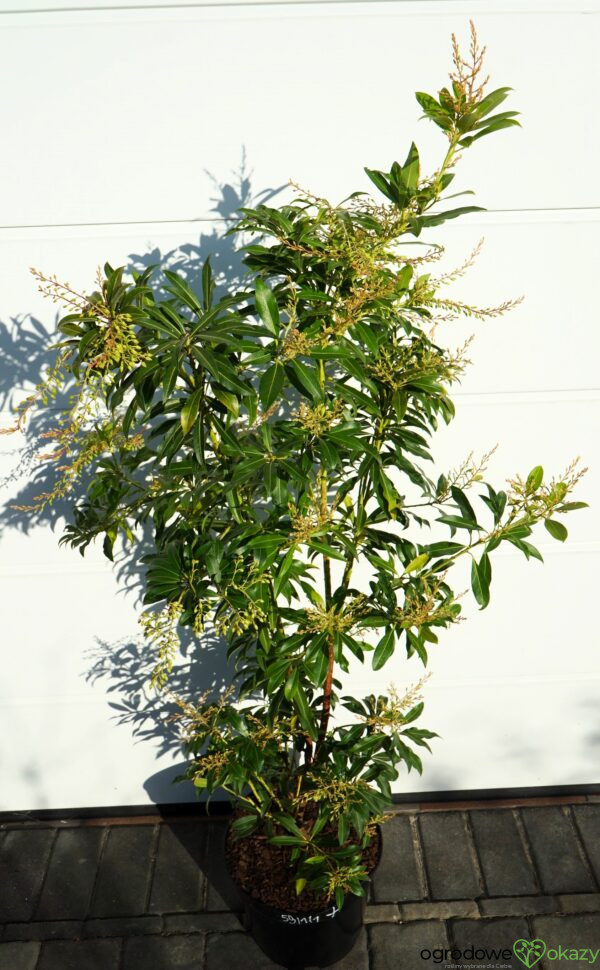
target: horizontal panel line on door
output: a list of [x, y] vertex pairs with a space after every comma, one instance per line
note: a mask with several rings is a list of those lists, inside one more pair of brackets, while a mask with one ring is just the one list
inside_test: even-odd
[[[492, 399], [496, 397], [503, 398], [510, 396], [515, 399], [509, 403], [518, 404], [552, 403], [552, 398], [560, 396], [562, 398], [566, 395], [574, 395], [572, 402], [596, 400], [600, 393], [600, 388], [578, 387], [580, 388], [539, 388], [480, 391], [452, 391], [452, 398], [467, 404], [477, 403], [480, 398], [482, 403], [489, 404], [495, 403]], [[503, 399], [502, 404], [506, 403]]]
[[[16, 568], [0, 567], [0, 575], [6, 579], [16, 579], [25, 576], [31, 578], [35, 576], [49, 577], [71, 575], [84, 577], [101, 576], [113, 580], [114, 575], [107, 560], [106, 567], [96, 566], [85, 568], [70, 566], [59, 566], [56, 561], [43, 563], [17, 565]], [[549, 558], [578, 555], [583, 556], [597, 556], [600, 552], [600, 539], [580, 541], [571, 541], [565, 545], [557, 543], [551, 546], [545, 542], [538, 543], [542, 551]], [[519, 559], [523, 556], [520, 551], [507, 548], [502, 548], [494, 553], [497, 559]], [[124, 587], [120, 587], [119, 592], [125, 595], [136, 590], [129, 591]], [[114, 564], [118, 567], [120, 563], [118, 561]]]
[[[503, 687], [514, 688], [535, 684], [541, 686], [592, 684], [600, 682], [600, 678], [592, 676], [587, 669], [568, 673], [515, 673], [505, 677], [499, 677], [494, 674], [484, 678], [479, 674], [462, 678], [446, 677], [441, 673], [437, 674], [437, 682], [432, 678], [427, 688], [433, 694], [450, 689], [477, 688], [487, 690]], [[107, 702], [107, 691], [91, 688], [86, 691], [85, 687], [80, 691], [59, 695], [46, 695], [33, 693], [14, 697], [0, 697], [0, 709], [6, 709], [33, 706], [53, 707], [63, 705], [71, 707], [78, 707], [88, 704], [100, 708]]]
[[[487, 405], [494, 403], [493, 398], [502, 398], [501, 404], [506, 404], [506, 397], [514, 398], [509, 404], [520, 404], [553, 403], [553, 397], [561, 397], [560, 403], [565, 403], [563, 399], [565, 395], [573, 395], [573, 403], [596, 401], [600, 396], [600, 388], [545, 388], [493, 390], [489, 391], [454, 391], [451, 398], [458, 400], [463, 404], [471, 405], [480, 402]], [[66, 413], [67, 409], [51, 405], [44, 407], [45, 412]], [[5, 406], [0, 408], [0, 416], [13, 416], [14, 411]]]
[[[21, 8], [11, 8], [0, 10], [0, 14], [11, 15], [61, 13], [83, 13], [107, 11], [147, 11], [198, 10], [220, 8], [279, 7], [297, 7], [366, 6], [365, 0], [198, 0], [194, 2], [183, 2], [175, 0], [171, 3], [147, 3], [142, 1], [137, 3], [105, 4], [100, 3], [88, 6], [70, 5]], [[580, 0], [577, 7], [565, 0], [528, 0], [499, 8], [497, 2], [479, 0], [477, 5], [481, 13], [491, 14], [496, 13], [580, 13], [595, 12], [599, 9], [596, 0]], [[370, 0], [373, 7], [401, 6], [406, 8], [406, 12], [435, 13], [442, 9], [455, 7], [458, 11], [472, 11], [474, 5], [459, 0], [378, 0]]]
[[[225, 223], [229, 221], [220, 217], [206, 216], [199, 216], [191, 218], [167, 219], [119, 220], [96, 222], [40, 223], [32, 223], [0, 225], [0, 231], [8, 231], [50, 229], [132, 226], [179, 225], [196, 225], [200, 223]], [[525, 208], [485, 209], [478, 217], [469, 219], [471, 224], [478, 223], [490, 216], [498, 216], [516, 214], [521, 214], [525, 215], [529, 213], [544, 214], [550, 222], [554, 213], [577, 214], [577, 219], [581, 219], [583, 214], [589, 214], [592, 220], [599, 218], [600, 206], [590, 206], [564, 207], [539, 207]]]

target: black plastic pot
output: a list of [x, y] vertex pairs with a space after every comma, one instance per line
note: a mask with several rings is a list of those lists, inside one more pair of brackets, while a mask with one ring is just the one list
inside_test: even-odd
[[324, 911], [307, 913], [289, 913], [267, 906], [240, 890], [244, 905], [245, 926], [263, 952], [276, 963], [290, 970], [300, 970], [308, 966], [327, 967], [345, 957], [356, 943], [363, 923], [364, 897], [347, 895], [340, 911], [333, 905]]
[[[288, 970], [301, 970], [305, 967], [327, 967], [341, 960], [351, 951], [358, 939], [363, 923], [365, 898], [350, 894], [346, 895], [341, 909], [332, 904], [323, 910], [311, 912], [299, 912], [283, 911], [264, 904], [244, 891], [235, 880], [235, 876], [230, 872], [231, 877], [236, 885], [244, 906], [244, 925], [264, 953], [273, 961]], [[381, 834], [379, 830], [379, 838], [381, 847]]]

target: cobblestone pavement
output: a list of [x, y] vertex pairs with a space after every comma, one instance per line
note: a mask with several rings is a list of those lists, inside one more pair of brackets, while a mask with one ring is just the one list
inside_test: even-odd
[[[534, 965], [541, 970], [600, 966], [600, 796], [579, 796], [568, 799], [544, 799], [401, 807], [384, 827], [384, 853], [371, 888], [364, 929], [357, 948], [336, 967], [343, 970], [416, 970], [441, 966], [523, 968], [512, 950], [514, 941], [540, 939], [546, 944], [545, 955]], [[0, 825], [0, 970], [267, 970], [276, 966], [260, 952], [239, 921], [235, 893], [223, 869], [222, 850], [226, 819], [162, 818], [151, 817], [50, 821], [10, 821]]]

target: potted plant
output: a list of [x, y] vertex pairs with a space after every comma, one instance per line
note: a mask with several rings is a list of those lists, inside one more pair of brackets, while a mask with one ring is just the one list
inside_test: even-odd
[[473, 205], [440, 209], [460, 154], [486, 135], [517, 124], [514, 111], [497, 111], [510, 89], [484, 93], [481, 52], [472, 26], [470, 54], [464, 59], [453, 37], [453, 74], [438, 96], [416, 94], [425, 116], [442, 130], [448, 145], [441, 164], [431, 177], [421, 175], [417, 147], [387, 171], [365, 169], [378, 196], [357, 192], [336, 206], [297, 187], [286, 205], [244, 208], [233, 231], [243, 236], [248, 283], [218, 295], [209, 259], [203, 267], [201, 294], [167, 269], [164, 286], [152, 283], [152, 269], [127, 277], [106, 264], [91, 295], [84, 295], [36, 271], [43, 292], [70, 307], [59, 325], [58, 361], [46, 381], [19, 410], [19, 427], [32, 404], [68, 385], [76, 396], [53, 435], [62, 469], [54, 490], [38, 499], [41, 505], [67, 493], [73, 481], [87, 474], [90, 483], [61, 539], [82, 551], [99, 535], [110, 559], [118, 535], [136, 557], [136, 526], [150, 525], [153, 548], [146, 558], [144, 631], [158, 653], [153, 683], [164, 687], [177, 653], [180, 628], [191, 628], [199, 641], [207, 623], [223, 637], [238, 672], [234, 686], [222, 696], [179, 703], [189, 761], [186, 777], [208, 793], [225, 789], [237, 803], [226, 846], [229, 867], [243, 894], [250, 926], [262, 948], [282, 965], [330, 964], [348, 952], [360, 928], [365, 885], [381, 848], [378, 830], [400, 769], [422, 771], [418, 752], [435, 735], [421, 726], [420, 686], [377, 696], [343, 696], [338, 672], [367, 662], [377, 671], [401, 653], [426, 665], [428, 650], [462, 612], [449, 576], [456, 561], [469, 557], [473, 596], [483, 610], [490, 599], [491, 553], [503, 543], [511, 543], [528, 558], [542, 558], [529, 538], [539, 522], [560, 542], [568, 533], [556, 516], [584, 506], [569, 496], [581, 473], [574, 464], [560, 477], [547, 480], [539, 465], [501, 491], [482, 481], [483, 465], [467, 461], [455, 474], [428, 477], [432, 433], [455, 414], [448, 391], [467, 365], [464, 348], [452, 351], [439, 343], [434, 329], [440, 318], [494, 316], [512, 305], [484, 311], [449, 299], [426, 269], [441, 251], [431, 243], [416, 252], [407, 245], [424, 231], [479, 208]]

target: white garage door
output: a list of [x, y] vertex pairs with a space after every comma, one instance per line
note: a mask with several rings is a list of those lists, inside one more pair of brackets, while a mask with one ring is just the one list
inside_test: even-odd
[[[468, 604], [469, 622], [451, 631], [432, 655], [425, 724], [442, 735], [422, 777], [404, 776], [396, 788], [402, 792], [597, 784], [600, 748], [599, 669], [595, 602], [600, 548], [598, 334], [599, 209], [597, 96], [600, 2], [593, 0], [314, 2], [108, 4], [0, 2], [2, 173], [0, 188], [0, 287], [2, 424], [9, 424], [7, 388], [18, 367], [25, 384], [38, 374], [43, 342], [38, 324], [52, 329], [56, 312], [37, 293], [26, 268], [34, 264], [85, 289], [100, 262], [178, 261], [214, 250], [219, 269], [232, 265], [230, 244], [219, 239], [225, 214], [250, 197], [293, 178], [316, 192], [338, 198], [366, 183], [361, 166], [385, 167], [415, 139], [433, 166], [441, 147], [437, 130], [421, 121], [413, 90], [435, 90], [445, 81], [451, 31], [466, 33], [471, 16], [489, 49], [488, 65], [495, 86], [511, 84], [524, 126], [487, 140], [465, 156], [458, 178], [489, 211], [442, 228], [451, 261], [463, 258], [483, 234], [487, 241], [476, 270], [454, 290], [486, 305], [525, 292], [526, 301], [508, 317], [476, 326], [472, 367], [456, 397], [457, 419], [438, 439], [439, 471], [499, 443], [489, 471], [496, 480], [539, 463], [558, 472], [578, 453], [591, 468], [580, 493], [593, 507], [572, 517], [567, 545], [541, 540], [545, 567], [504, 551], [497, 553], [492, 603], [485, 613]], [[160, 723], [162, 700], [146, 702], [142, 688], [152, 661], [137, 639], [137, 602], [130, 575], [92, 550], [85, 557], [56, 545], [61, 521], [34, 523], [26, 513], [5, 511], [0, 539], [2, 670], [0, 681], [0, 810], [120, 805], [188, 799], [189, 793], [168, 783], [180, 759], [171, 728]], [[348, 686], [360, 693], [417, 680], [420, 670], [399, 656], [391, 672], [354, 671]], [[218, 683], [227, 675], [221, 653], [206, 649], [193, 664], [193, 684]], [[29, 492], [27, 467], [4, 488], [7, 504]], [[28, 360], [11, 358], [15, 330], [30, 334]], [[15, 438], [2, 437], [2, 474], [15, 468]], [[190, 679], [188, 659], [176, 676], [177, 687]]]

